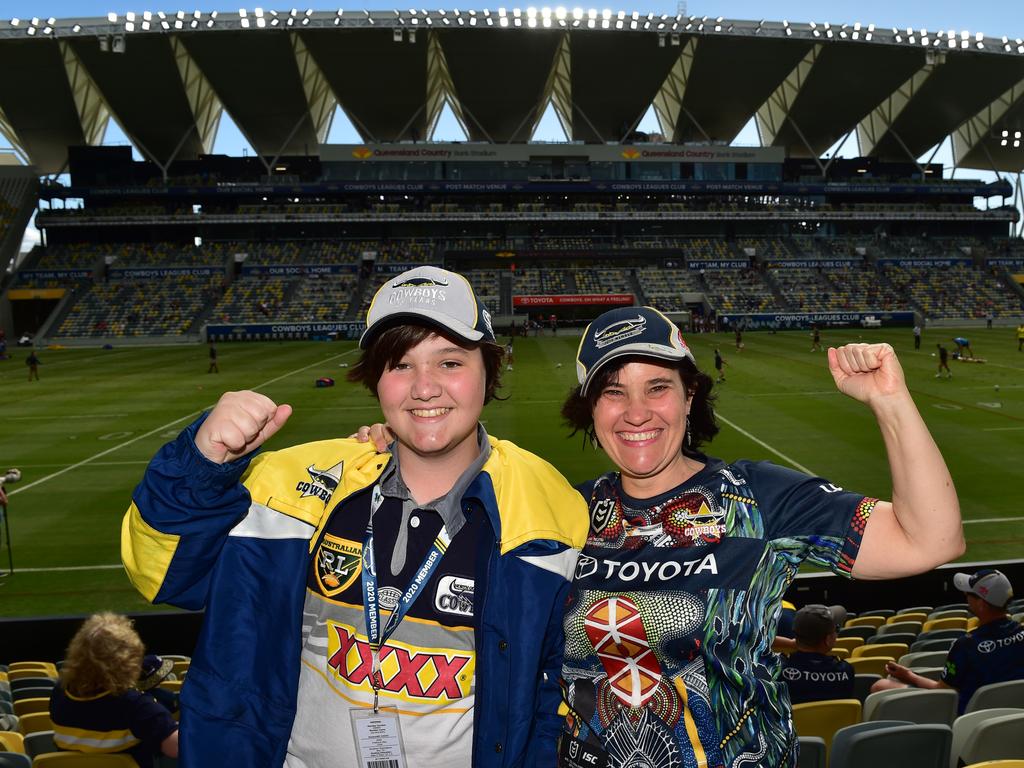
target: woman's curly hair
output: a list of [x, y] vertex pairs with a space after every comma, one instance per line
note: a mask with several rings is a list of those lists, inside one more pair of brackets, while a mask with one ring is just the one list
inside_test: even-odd
[[75, 634], [68, 647], [65, 661], [61, 670], [61, 678], [66, 691], [74, 696], [83, 697], [95, 696], [104, 693], [121, 694], [134, 687], [139, 677], [145, 648], [129, 617], [109, 612], [102, 612], [93, 615], [87, 619]]

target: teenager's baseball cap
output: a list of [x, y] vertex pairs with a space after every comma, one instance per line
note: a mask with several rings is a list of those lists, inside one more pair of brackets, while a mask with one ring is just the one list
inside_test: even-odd
[[469, 281], [461, 275], [435, 266], [421, 266], [390, 278], [376, 293], [367, 312], [366, 328], [359, 341], [360, 348], [365, 350], [380, 332], [394, 326], [409, 322], [425, 322], [466, 341], [496, 343], [489, 312], [477, 298]]
[[1013, 590], [1009, 579], [1000, 571], [993, 569], [982, 569], [973, 574], [961, 573], [956, 573], [953, 578], [954, 585], [959, 591], [976, 596], [998, 608], [1005, 608], [1013, 598]]
[[847, 612], [844, 607], [839, 605], [827, 606], [820, 604], [812, 604], [801, 607], [796, 613], [793, 624], [794, 637], [804, 645], [816, 645], [838, 629], [846, 620]]
[[172, 659], [164, 659], [157, 655], [146, 655], [143, 660], [140, 676], [136, 686], [143, 691], [151, 689], [158, 686], [162, 681], [168, 677], [173, 669], [174, 663]]
[[684, 341], [678, 327], [659, 311], [649, 307], [630, 307], [611, 310], [599, 316], [585, 330], [578, 349], [576, 362], [578, 378], [582, 395], [586, 395], [589, 386], [601, 368], [613, 360], [626, 356], [637, 356], [669, 361], [678, 361], [687, 359], [696, 366], [695, 358]]

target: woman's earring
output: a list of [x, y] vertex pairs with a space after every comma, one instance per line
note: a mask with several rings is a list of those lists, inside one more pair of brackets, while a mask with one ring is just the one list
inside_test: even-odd
[[687, 414], [685, 421], [685, 443], [687, 447], [690, 447], [692, 442], [691, 437], [691, 429], [689, 416]]

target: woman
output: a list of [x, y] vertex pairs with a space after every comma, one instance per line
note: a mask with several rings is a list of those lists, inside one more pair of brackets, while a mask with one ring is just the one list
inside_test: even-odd
[[579, 487], [590, 505], [591, 530], [579, 560], [564, 620], [566, 642], [562, 687], [569, 710], [560, 745], [560, 765], [739, 766], [796, 766], [797, 747], [785, 685], [778, 680], [779, 662], [771, 647], [783, 595], [804, 559], [843, 575], [864, 578], [893, 578], [923, 571], [961, 555], [964, 548], [958, 503], [949, 473], [908, 392], [896, 357], [889, 345], [852, 345], [828, 351], [830, 369], [839, 391], [871, 407], [880, 426], [892, 469], [893, 502], [879, 501], [767, 462], [737, 461], [729, 465], [699, 451], [717, 433], [710, 378], [699, 370], [678, 329], [655, 309], [635, 307], [608, 311], [587, 327], [577, 355], [579, 383], [562, 407], [567, 422], [599, 444], [619, 469]]
[[121, 615], [106, 612], [93, 615], [85, 621], [70, 643], [59, 683], [51, 695], [50, 714], [54, 724], [54, 741], [60, 749], [91, 753], [129, 753], [141, 767], [153, 766], [156, 755], [178, 756], [178, 727], [168, 710], [150, 695], [137, 690], [144, 654], [143, 644], [130, 619]]

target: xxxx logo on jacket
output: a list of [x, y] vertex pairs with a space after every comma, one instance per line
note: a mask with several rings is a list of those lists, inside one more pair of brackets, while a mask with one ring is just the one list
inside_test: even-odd
[[316, 553], [316, 571], [318, 584], [322, 593], [329, 597], [340, 594], [354, 582], [360, 571], [362, 547], [359, 543], [326, 534]]
[[[471, 693], [475, 665], [475, 654], [464, 650], [441, 648], [420, 648], [390, 639], [380, 650], [381, 677], [384, 682], [379, 692], [404, 701], [436, 704], [457, 703]], [[358, 635], [352, 626], [338, 622], [328, 621], [327, 667], [336, 679], [344, 682], [349, 687], [372, 693], [371, 677], [373, 666], [372, 652], [364, 636]]]

